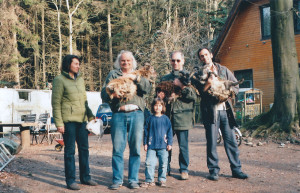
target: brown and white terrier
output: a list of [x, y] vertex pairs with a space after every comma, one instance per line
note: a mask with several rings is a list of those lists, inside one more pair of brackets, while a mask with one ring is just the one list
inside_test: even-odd
[[[208, 65], [204, 65], [203, 67], [195, 67], [191, 75], [194, 83], [199, 83], [204, 86], [204, 89], [206, 91], [205, 87], [206, 88], [208, 88], [207, 91], [210, 95], [218, 99], [219, 102], [226, 102], [229, 97], [232, 98], [236, 95], [235, 94], [232, 87], [243, 83], [244, 79], [235, 82], [233, 81], [227, 80], [223, 80], [219, 77], [212, 71], [209, 69]], [[197, 85], [194, 86], [197, 87]]]
[[146, 65], [139, 69], [131, 73], [136, 76], [136, 80], [132, 80], [131, 78], [127, 77], [122, 77], [122, 76], [116, 79], [111, 80], [106, 87], [106, 91], [109, 96], [111, 99], [116, 98], [120, 99], [122, 102], [130, 100], [136, 95], [137, 91], [137, 86], [134, 82], [134, 81], [139, 82], [142, 76], [143, 77], [147, 79], [152, 83], [154, 83], [156, 77], [156, 73], [154, 69], [154, 67], [149, 64], [146, 64]]

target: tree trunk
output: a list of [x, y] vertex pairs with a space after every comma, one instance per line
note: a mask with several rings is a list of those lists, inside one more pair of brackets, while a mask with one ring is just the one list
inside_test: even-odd
[[17, 86], [19, 89], [20, 87], [20, 73], [19, 68], [18, 57], [19, 55], [17, 43], [17, 36], [16, 31], [13, 31], [13, 41], [15, 46], [14, 47], [14, 52], [13, 57], [14, 65], [13, 63], [14, 67], [13, 70], [15, 79], [14, 81], [18, 83]]
[[272, 108], [274, 115], [274, 121], [280, 123], [281, 129], [289, 133], [291, 128], [291, 124], [294, 120], [296, 115], [297, 109], [296, 101], [298, 89], [297, 88], [299, 84], [298, 63], [296, 47], [295, 42], [294, 32], [293, 17], [293, 0], [270, 0], [271, 16], [271, 35], [273, 58], [274, 75], [275, 85], [275, 89], [274, 104]]
[[166, 22], [166, 33], [168, 33], [170, 29], [171, 25], [171, 12], [172, 4], [172, 0], [169, 0], [168, 3], [168, 5], [166, 17], [167, 17]]
[[113, 61], [112, 46], [112, 42], [111, 27], [110, 12], [110, 5], [108, 5], [107, 21], [108, 29], [109, 46], [109, 59], [111, 67], [110, 69], [113, 69]]
[[151, 10], [151, 4], [150, 0], [147, 0], [147, 22], [148, 30], [148, 34], [151, 34], [152, 26]]
[[80, 1], [76, 6], [72, 12], [71, 11], [69, 4], [69, 0], [66, 0], [67, 10], [68, 10], [69, 24], [69, 51], [70, 53], [68, 54], [73, 54], [73, 24], [72, 19], [73, 15], [76, 11], [80, 5], [83, 1], [83, 0]]
[[93, 72], [94, 68], [93, 70], [91, 59], [91, 54], [90, 39], [90, 35], [88, 34], [86, 35], [87, 45], [87, 63], [89, 75], [88, 78], [89, 76], [88, 80], [89, 78], [88, 84], [89, 82], [89, 91], [94, 91], [94, 87]]
[[[84, 36], [81, 36], [81, 65], [84, 66], [85, 65], [83, 65], [85, 60], [84, 45]], [[82, 74], [85, 74], [85, 69], [86, 68], [82, 67], [80, 70]]]
[[44, 87], [46, 83], [46, 69], [45, 54], [45, 22], [44, 7], [42, 7], [42, 76]]
[[62, 41], [61, 24], [60, 18], [61, 8], [61, 0], [59, 0], [59, 4], [58, 5], [58, 0], [52, 0], [52, 1], [56, 8], [57, 12], [57, 25], [58, 29], [59, 43], [59, 54], [58, 63], [57, 68], [58, 66], [58, 72], [60, 71], [62, 62]]
[[99, 86], [101, 89], [102, 85], [102, 72], [101, 65], [102, 67], [101, 58], [101, 27], [99, 23], [98, 32], [98, 54], [99, 60], [98, 58], [99, 62], [98, 60], [99, 70]]
[[[35, 67], [34, 72], [34, 85], [36, 89], [39, 89], [39, 84], [38, 86], [39, 78], [39, 64], [38, 59], [39, 51], [38, 46], [39, 48], [38, 41], [36, 38], [34, 41], [35, 45], [34, 52], [34, 69]], [[34, 28], [33, 30], [35, 35], [38, 36], [38, 23], [37, 14], [37, 10], [34, 10], [34, 23], [33, 28]]]
[[69, 54], [73, 54], [73, 50], [72, 39], [72, 35], [73, 31], [72, 26], [72, 16], [71, 11], [69, 5], [69, 0], [66, 0], [68, 10], [69, 24]]

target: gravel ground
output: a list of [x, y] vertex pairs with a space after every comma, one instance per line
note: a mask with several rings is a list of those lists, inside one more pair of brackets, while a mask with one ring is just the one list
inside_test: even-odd
[[[218, 147], [220, 171], [220, 178], [218, 182], [207, 180], [208, 171], [206, 164], [206, 146], [205, 133], [203, 125], [196, 125], [194, 129], [190, 130], [190, 166], [189, 179], [184, 181], [178, 179], [180, 176], [178, 162], [178, 147], [176, 137], [174, 140], [172, 166], [172, 175], [167, 178], [167, 188], [155, 187], [133, 190], [127, 188], [128, 183], [127, 179], [128, 151], [128, 146], [125, 151], [125, 157], [124, 186], [116, 191], [107, 189], [111, 183], [112, 175], [111, 163], [112, 145], [110, 139], [110, 135], [106, 135], [100, 140], [95, 136], [90, 136], [90, 165], [92, 178], [100, 185], [93, 187], [80, 184], [81, 192], [162, 192], [225, 192], [300, 192], [300, 146], [286, 143], [284, 147], [272, 142], [259, 146], [252, 147], [245, 144], [245, 141], [240, 147], [240, 156], [243, 171], [251, 176], [246, 180], [242, 180], [231, 178], [230, 166], [222, 144]], [[46, 143], [42, 144], [34, 145], [27, 149], [22, 150], [15, 158], [0, 174], [0, 192], [10, 193], [25, 192], [35, 193], [46, 192], [73, 192], [70, 190], [66, 189], [64, 178], [63, 152], [58, 152], [54, 150], [56, 142], [51, 145]], [[145, 177], [144, 172], [144, 165], [146, 153], [141, 146], [141, 155], [140, 182], [144, 182]], [[254, 140], [253, 143], [256, 144], [260, 141]], [[78, 159], [76, 162], [78, 170]], [[79, 182], [77, 170], [77, 181]]]

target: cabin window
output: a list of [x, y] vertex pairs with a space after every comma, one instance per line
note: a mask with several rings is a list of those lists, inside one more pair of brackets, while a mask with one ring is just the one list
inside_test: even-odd
[[270, 11], [270, 5], [265, 5], [261, 7], [260, 6], [261, 14], [261, 29], [262, 37], [263, 41], [265, 39], [270, 39], [271, 35], [271, 28]]
[[246, 70], [242, 70], [234, 71], [234, 74], [237, 79], [240, 80], [243, 78], [244, 78], [244, 82], [238, 86], [240, 87], [238, 88], [253, 88], [253, 73], [252, 69], [248, 69]]
[[300, 12], [299, 14], [300, 8], [300, 1], [294, 1], [294, 11], [295, 9], [294, 14], [294, 25], [295, 31], [296, 33], [300, 33]]
[[31, 94], [30, 96], [31, 93], [30, 92], [18, 91], [19, 99], [20, 102], [25, 102], [26, 101], [27, 102], [31, 100]]
[[[260, 7], [261, 17], [261, 26], [262, 40], [269, 39], [271, 38], [271, 27], [270, 6], [271, 5], [267, 4]], [[296, 34], [300, 34], [300, 0], [295, 0], [293, 1], [294, 13], [294, 30]]]

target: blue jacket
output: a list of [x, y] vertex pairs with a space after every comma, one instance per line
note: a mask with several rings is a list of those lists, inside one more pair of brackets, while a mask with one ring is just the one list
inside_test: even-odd
[[171, 123], [168, 117], [165, 115], [158, 117], [154, 115], [151, 115], [147, 120], [145, 125], [144, 132], [144, 145], [148, 144], [148, 149], [166, 149], [168, 145], [172, 145], [173, 143], [173, 135]]

